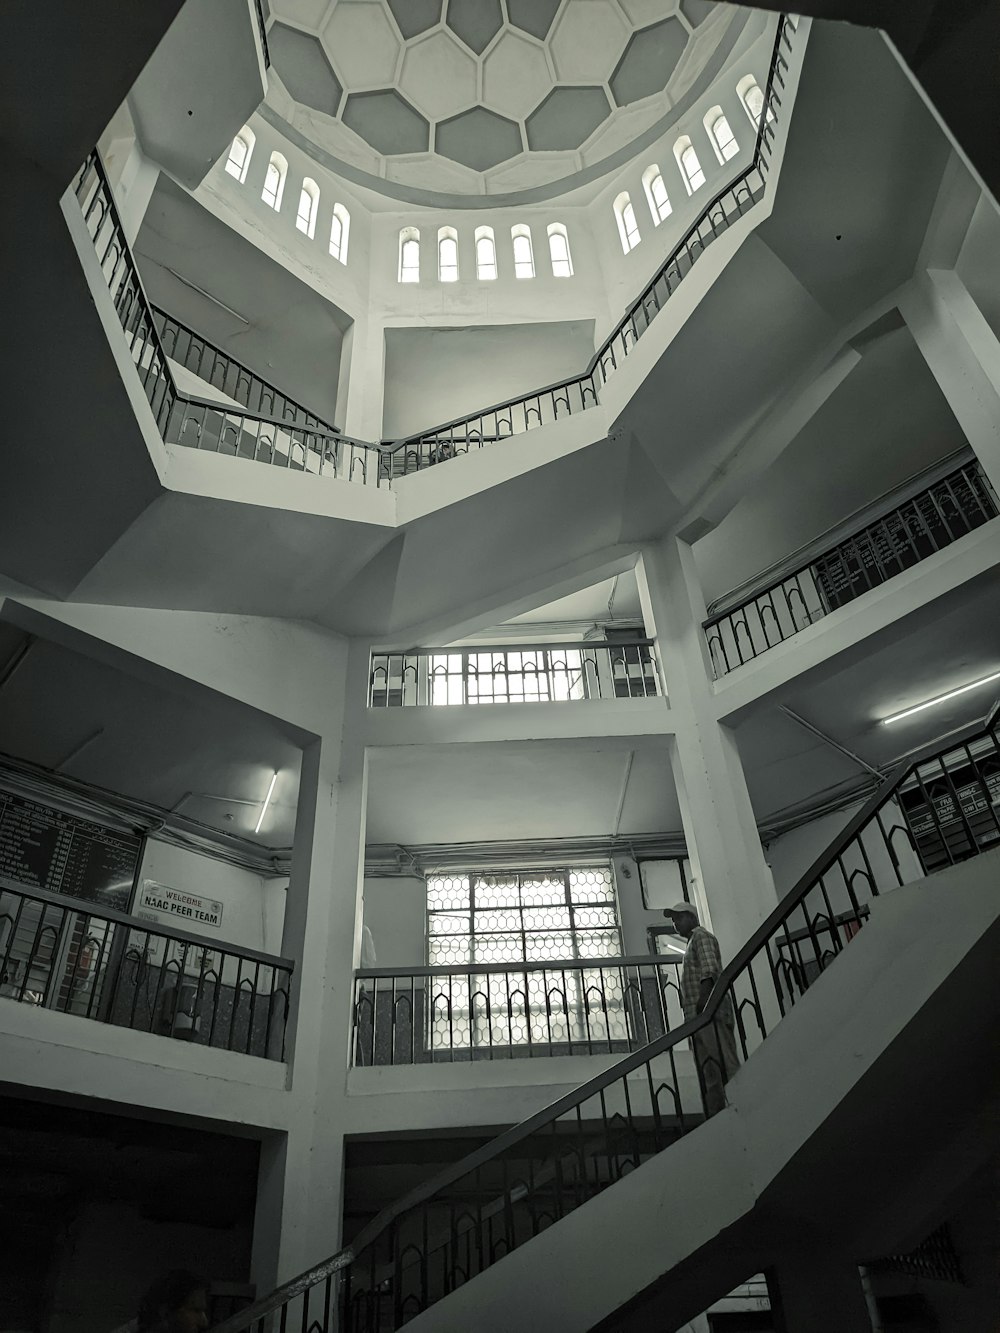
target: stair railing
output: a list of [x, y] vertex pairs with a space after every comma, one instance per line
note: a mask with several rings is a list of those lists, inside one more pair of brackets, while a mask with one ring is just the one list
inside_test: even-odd
[[930, 746], [896, 768], [724, 968], [702, 1011], [409, 1192], [384, 1210], [340, 1251], [216, 1328], [215, 1333], [265, 1333], [275, 1320], [282, 1333], [293, 1326], [312, 1333], [388, 1333], [454, 1290], [700, 1124], [734, 1070], [733, 1055], [746, 1060], [862, 929], [879, 894], [1000, 845], [1000, 706], [986, 719]]
[[[789, 64], [787, 57], [798, 20], [787, 14], [779, 15], [751, 163], [710, 200], [579, 375], [451, 421], [399, 441], [373, 443], [341, 435], [314, 417], [316, 424], [294, 422], [179, 393], [168, 366], [152, 307], [144, 291], [98, 150], [91, 151], [74, 185], [76, 193], [163, 440], [284, 467], [379, 486], [390, 485], [392, 480], [597, 405], [601, 388], [626, 358], [708, 246], [758, 202], [765, 191]], [[261, 33], [266, 52], [266, 31], [262, 23]]]

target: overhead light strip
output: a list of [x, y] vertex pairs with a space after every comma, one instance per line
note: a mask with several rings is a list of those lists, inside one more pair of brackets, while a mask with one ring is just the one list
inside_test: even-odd
[[968, 692], [1000, 679], [1000, 670], [987, 676], [924, 702], [901, 712], [882, 719], [882, 724], [887, 725], [897, 722], [929, 708], [941, 704]]
[[275, 771], [272, 776], [264, 802], [254, 831], [255, 835], [259, 833], [271, 799], [278, 774]]

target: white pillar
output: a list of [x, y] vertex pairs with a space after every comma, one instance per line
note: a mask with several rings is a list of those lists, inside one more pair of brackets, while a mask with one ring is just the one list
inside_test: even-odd
[[1000, 342], [958, 275], [952, 270], [931, 269], [915, 278], [902, 293], [898, 306], [918, 347], [994, 489], [1000, 493]]
[[674, 727], [671, 760], [694, 883], [694, 899], [719, 939], [725, 960], [730, 959], [777, 903], [773, 883], [764, 856], [734, 734], [716, 719], [707, 647], [701, 627], [706, 610], [690, 546], [673, 536], [644, 549], [637, 571], [646, 624], [655, 637]]
[[348, 436], [368, 442], [376, 442], [382, 438], [385, 362], [385, 336], [381, 324], [366, 317], [357, 319], [343, 339], [336, 411], [336, 423]]
[[359, 948], [368, 770], [361, 735], [368, 665], [368, 644], [354, 644], [348, 657], [342, 709], [333, 709], [329, 733], [312, 743], [303, 755], [294, 849], [281, 953], [296, 960], [288, 1051], [290, 1112], [287, 1133], [277, 1142], [264, 1144], [259, 1178], [253, 1262], [253, 1278], [261, 1295], [336, 1252], [341, 1244], [343, 1181], [343, 1140], [352, 1012], [353, 973]]

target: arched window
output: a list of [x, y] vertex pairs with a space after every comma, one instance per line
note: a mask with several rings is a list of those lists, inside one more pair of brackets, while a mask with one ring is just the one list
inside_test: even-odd
[[346, 265], [347, 260], [350, 222], [350, 215], [347, 209], [340, 203], [335, 203], [331, 227], [329, 251], [332, 257]]
[[398, 282], [419, 283], [419, 230], [413, 227], [404, 227], [399, 233], [399, 265]]
[[296, 227], [310, 238], [314, 239], [320, 192], [316, 182], [309, 178], [305, 178], [301, 188], [296, 220]]
[[494, 232], [491, 226], [480, 226], [475, 229], [475, 240], [477, 275], [478, 280], [495, 280], [497, 276], [497, 262]]
[[440, 228], [438, 232], [438, 274], [440, 282], [456, 282], [459, 277], [459, 267], [457, 233], [454, 228], [446, 226]]
[[674, 146], [674, 155], [689, 195], [691, 195], [705, 183], [705, 175], [690, 137], [685, 135], [678, 139]]
[[233, 140], [225, 168], [226, 172], [236, 178], [241, 185], [245, 182], [255, 142], [254, 132], [246, 125]]
[[722, 164], [732, 159], [739, 152], [739, 146], [728, 120], [719, 105], [709, 111], [704, 119], [704, 124], [718, 160]]
[[550, 223], [547, 229], [550, 258], [553, 276], [558, 277], [573, 277], [573, 270], [566, 227], [560, 223]]
[[624, 253], [628, 253], [637, 246], [641, 238], [637, 224], [633, 207], [628, 192], [623, 192], [615, 199], [613, 207]]
[[288, 167], [287, 161], [281, 153], [275, 151], [271, 155], [268, 165], [262, 195], [262, 199], [265, 203], [276, 211], [280, 211], [284, 186]]
[[649, 208], [655, 225], [665, 220], [672, 213], [672, 208], [663, 178], [658, 165], [652, 163], [643, 174], [642, 180]]
[[[740, 79], [737, 85], [737, 91], [749, 119], [755, 129], [759, 128], [761, 115], [764, 107], [764, 94], [753, 75], [746, 75]], [[768, 107], [767, 116], [768, 123], [773, 120], [773, 111]]]
[[515, 277], [519, 279], [529, 279], [534, 278], [535, 272], [531, 234], [530, 228], [524, 224], [515, 224], [511, 230], [513, 249]]

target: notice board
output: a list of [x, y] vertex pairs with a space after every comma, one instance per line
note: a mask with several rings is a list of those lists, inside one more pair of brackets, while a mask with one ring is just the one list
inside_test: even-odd
[[118, 832], [0, 788], [0, 879], [10, 887], [36, 888], [89, 901], [97, 905], [127, 912], [130, 907], [145, 838], [137, 834]]

